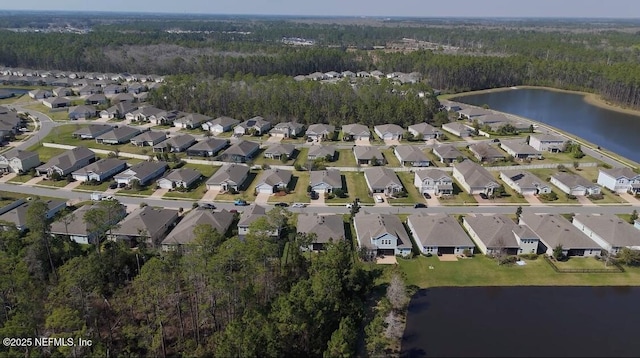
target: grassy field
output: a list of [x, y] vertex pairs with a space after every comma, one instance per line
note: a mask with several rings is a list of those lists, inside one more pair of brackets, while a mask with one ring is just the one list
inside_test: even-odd
[[309, 148], [305, 147], [298, 149], [298, 153], [293, 165], [299, 165], [304, 167], [306, 163], [308, 154]]
[[136, 190], [124, 188], [117, 193], [118, 195], [133, 196], [149, 196], [155, 192], [155, 183], [152, 184], [142, 188], [141, 190]]
[[554, 261], [555, 266], [561, 269], [610, 269], [615, 270], [615, 267], [610, 267], [612, 266], [606, 267], [603, 261], [599, 261], [594, 258], [588, 257], [578, 257], [574, 258], [570, 258], [565, 261]]
[[9, 181], [7, 182], [12, 183], [16, 183], [21, 184], [26, 182], [32, 179], [33, 178], [31, 175], [25, 174], [27, 175], [18, 175]]
[[37, 144], [27, 149], [30, 151], [34, 151], [38, 152], [40, 161], [44, 163], [45, 163], [51, 158], [66, 151], [65, 149], [45, 147], [39, 144]]
[[400, 163], [398, 159], [391, 148], [386, 148], [388, 149], [382, 149], [381, 152], [385, 158], [385, 159], [387, 163], [385, 166], [390, 167], [401, 167]]
[[46, 115], [55, 121], [68, 121], [68, 113], [67, 109], [55, 111], [47, 107], [42, 104], [38, 103], [38, 104], [29, 105], [24, 107], [26, 109], [31, 109], [42, 113]]
[[56, 188], [62, 188], [68, 185], [70, 183], [65, 180], [60, 180], [56, 181], [52, 180], [48, 180], [44, 179], [46, 180], [42, 180], [35, 185], [40, 186], [44, 186]]
[[[506, 195], [502, 197], [494, 199], [491, 199], [492, 202], [497, 203], [517, 203], [528, 204], [527, 200], [523, 197], [522, 198], [518, 197], [518, 193], [506, 184], [502, 184], [505, 189]], [[491, 173], [496, 179], [498, 183], [502, 183], [500, 176], [498, 171], [493, 171], [489, 173]]]
[[[15, 104], [23, 104], [28, 103], [34, 101], [32, 98], [30, 98], [28, 94], [25, 94], [13, 97], [4, 99], [0, 99], [0, 105]], [[16, 87], [11, 87], [14, 88]]]
[[97, 185], [84, 184], [80, 184], [79, 186], [74, 189], [75, 190], [93, 191], [102, 192], [108, 189], [108, 187], [111, 182], [112, 181], [108, 180], [106, 181], [101, 183]]
[[473, 196], [465, 192], [457, 181], [453, 178], [453, 195], [439, 198], [440, 204], [443, 205], [451, 205], [455, 206], [458, 205], [477, 204], [477, 202]]
[[[410, 260], [398, 259], [400, 269], [406, 274], [407, 284], [417, 286], [421, 288], [449, 286], [585, 286], [601, 286], [636, 285], [640, 280], [640, 268], [630, 267], [625, 267], [626, 272], [620, 273], [591, 274], [585, 273], [557, 273], [541, 258], [534, 260], [526, 260], [526, 266], [500, 266], [493, 260], [481, 255], [468, 259], [461, 259], [456, 262], [440, 262], [436, 256], [428, 258], [422, 256]], [[584, 258], [597, 263], [595, 259]], [[574, 260], [584, 260], [578, 258]]]
[[[260, 149], [260, 151], [257, 155], [255, 161], [254, 159], [254, 164], [259, 165], [265, 164], [270, 165], [293, 165], [301, 153], [296, 149], [293, 154], [293, 158], [283, 162], [279, 159], [272, 159], [264, 157], [264, 149]], [[306, 160], [306, 156], [305, 158], [302, 160]]]
[[179, 191], [171, 191], [165, 194], [163, 197], [174, 198], [179, 198], [192, 199], [196, 200], [201, 199], [206, 192], [206, 183], [207, 179], [213, 175], [220, 167], [219, 166], [203, 165], [187, 163], [183, 168], [189, 168], [197, 170], [204, 176], [200, 181], [195, 187], [190, 190], [185, 192]]
[[332, 203], [340, 203], [353, 202], [357, 196], [361, 203], [372, 203], [374, 202], [373, 198], [369, 196], [368, 189], [366, 182], [364, 178], [364, 174], [360, 172], [342, 172], [346, 185], [346, 189], [348, 194], [348, 198], [342, 198], [344, 199], [337, 198], [325, 201], [329, 204]]
[[290, 193], [282, 196], [278, 196], [274, 195], [268, 198], [268, 202], [271, 203], [279, 202], [292, 203], [296, 202], [309, 203], [311, 199], [307, 195], [307, 187], [309, 184], [310, 176], [309, 172], [303, 171], [294, 171], [293, 174], [290, 185], [291, 191]]
[[440, 162], [436, 155], [434, 154], [433, 153], [431, 149], [425, 149], [423, 151], [428, 159], [430, 160], [431, 164], [431, 166], [436, 167], [443, 167], [447, 165], [445, 164]]
[[356, 161], [352, 150], [348, 149], [338, 149], [336, 150], [337, 154], [337, 160], [333, 162], [331, 166], [340, 167], [355, 167], [356, 165]]
[[393, 199], [389, 199], [389, 204], [406, 204], [425, 203], [424, 197], [419, 193], [417, 189], [413, 184], [414, 174], [409, 172], [396, 172], [397, 175], [404, 187], [407, 192], [408, 196], [404, 198]]

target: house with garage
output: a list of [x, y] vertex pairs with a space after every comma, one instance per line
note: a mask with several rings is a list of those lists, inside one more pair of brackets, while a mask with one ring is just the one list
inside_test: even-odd
[[463, 226], [467, 231], [482, 253], [489, 256], [504, 255], [513, 255], [535, 253], [539, 253], [539, 248], [540, 238], [530, 229], [527, 226], [518, 224], [504, 214], [479, 215], [473, 214], [463, 216]]
[[255, 142], [241, 140], [229, 146], [229, 148], [225, 150], [221, 156], [222, 160], [230, 162], [239, 163], [244, 163], [253, 159], [258, 153], [260, 149], [260, 145]]
[[441, 163], [450, 164], [457, 162], [460, 159], [466, 158], [461, 151], [456, 148], [455, 146], [451, 145], [440, 145], [433, 148], [432, 151], [433, 153], [438, 159]]
[[68, 112], [68, 118], [71, 120], [88, 119], [93, 118], [97, 116], [97, 109], [90, 105], [82, 105], [78, 106], [69, 107]]
[[269, 135], [273, 137], [284, 138], [294, 138], [299, 137], [304, 135], [305, 125], [301, 123], [295, 122], [282, 122], [277, 124], [269, 131]]
[[280, 160], [285, 157], [287, 160], [291, 159], [296, 151], [295, 145], [291, 144], [283, 144], [279, 143], [271, 146], [266, 149], [263, 153], [265, 158], [272, 159]]
[[315, 141], [321, 141], [326, 139], [335, 132], [335, 126], [327, 124], [311, 124], [308, 128], [305, 133], [306, 137]]
[[622, 168], [600, 169], [597, 181], [597, 183], [617, 193], [625, 193], [629, 192], [635, 195], [640, 194], [640, 174], [635, 172], [627, 167], [620, 167]]
[[201, 140], [187, 149], [186, 152], [188, 156], [211, 157], [215, 156], [229, 145], [229, 140], [216, 138], [208, 138]]
[[196, 113], [192, 113], [187, 115], [180, 118], [174, 120], [173, 123], [174, 127], [186, 129], [190, 129], [201, 128], [202, 124], [214, 119], [208, 116]]
[[99, 136], [113, 130], [113, 126], [105, 124], [89, 124], [88, 126], [80, 128], [72, 133], [73, 138], [88, 139], [95, 139]]
[[75, 91], [77, 92], [79, 96], [89, 96], [95, 94], [99, 94], [103, 92], [101, 87], [96, 86], [92, 85], [86, 85]]
[[52, 90], [52, 94], [57, 97], [62, 97], [71, 96], [73, 93], [71, 89], [67, 87], [57, 87]]
[[310, 182], [311, 190], [315, 191], [319, 193], [330, 193], [337, 189], [343, 189], [343, 185], [341, 172], [336, 169], [328, 169], [326, 170], [319, 170], [310, 172]]
[[42, 104], [51, 109], [60, 108], [65, 108], [70, 106], [71, 102], [70, 100], [64, 97], [50, 97], [43, 100]]
[[84, 101], [85, 105], [105, 105], [109, 103], [109, 101], [105, 95], [97, 93], [98, 94], [93, 94], [86, 97]]
[[116, 84], [110, 84], [104, 87], [103, 88], [103, 93], [106, 95], [115, 95], [124, 92], [125, 88], [126, 87]]
[[228, 132], [232, 130], [234, 126], [238, 125], [241, 121], [230, 117], [222, 116], [213, 120], [203, 123], [201, 127], [204, 131], [208, 131], [215, 135], [222, 134], [220, 133]]
[[473, 254], [475, 245], [457, 221], [452, 217], [443, 213], [432, 215], [428, 215], [424, 213], [411, 214], [407, 219], [407, 226], [422, 254], [429, 254], [436, 255], [449, 254], [462, 255], [466, 249]]
[[612, 255], [616, 255], [624, 248], [628, 248], [634, 250], [640, 250], [640, 231], [627, 222], [612, 214], [600, 214], [596, 215], [590, 214], [576, 214], [572, 220], [572, 224], [602, 248]]
[[140, 122], [150, 122], [150, 117], [159, 115], [160, 113], [164, 112], [164, 110], [151, 106], [144, 106], [132, 111], [125, 114], [125, 119], [129, 121]]
[[55, 172], [61, 177], [65, 177], [75, 171], [94, 162], [96, 157], [94, 152], [85, 147], [79, 146], [64, 152], [58, 155], [53, 157], [46, 163], [35, 168], [38, 175], [49, 177]]
[[[242, 239], [250, 233], [250, 227], [253, 223], [262, 218], [268, 218], [266, 214], [267, 210], [263, 206], [252, 204], [245, 209], [241, 214], [237, 225], [238, 231], [238, 236]], [[274, 229], [269, 232], [269, 236], [275, 238], [279, 237], [281, 232], [281, 227], [274, 227]]]
[[258, 136], [262, 135], [268, 132], [271, 127], [271, 123], [260, 116], [257, 116], [252, 118], [241, 123], [234, 127], [234, 135], [237, 136], [248, 135], [253, 133]]
[[180, 134], [169, 138], [153, 146], [153, 152], [173, 152], [171, 153], [183, 152], [196, 143], [196, 139], [192, 135], [186, 134]]
[[367, 140], [369, 140], [371, 135], [368, 127], [364, 125], [360, 124], [349, 124], [342, 126], [342, 140], [344, 141]]
[[162, 141], [166, 140], [166, 136], [165, 132], [159, 131], [155, 131], [149, 130], [138, 135], [134, 137], [129, 142], [133, 145], [142, 147], [147, 146], [151, 147], [162, 142]]
[[102, 182], [108, 179], [127, 168], [127, 164], [125, 161], [115, 158], [104, 158], [75, 171], [71, 174], [74, 180], [83, 182], [88, 181], [92, 181]]
[[520, 216], [520, 224], [528, 226], [540, 239], [541, 247], [540, 251], [552, 257], [554, 248], [562, 245], [563, 255], [571, 257], [576, 256], [580, 257], [582, 256], [589, 257], [602, 255], [600, 246], [562, 216], [555, 214], [539, 214], [526, 212]]
[[148, 90], [146, 86], [140, 83], [135, 82], [127, 85], [127, 92], [129, 93], [138, 94], [142, 92], [146, 92]]
[[211, 210], [203, 208], [197, 208], [188, 212], [182, 219], [161, 242], [162, 251], [189, 250], [184, 246], [193, 245], [196, 238], [195, 228], [204, 225], [209, 229], [217, 232], [224, 236], [229, 231], [234, 219], [234, 214], [224, 209], [220, 211], [215, 212]]
[[110, 103], [112, 104], [116, 104], [122, 102], [128, 102], [130, 103], [135, 101], [136, 99], [133, 94], [127, 93], [118, 93], [120, 94], [113, 95], [110, 99]]
[[526, 141], [522, 140], [502, 140], [500, 143], [500, 147], [508, 154], [512, 156], [515, 160], [523, 160], [542, 159], [542, 153], [526, 143]]
[[355, 215], [353, 222], [359, 249], [365, 249], [367, 258], [372, 259], [382, 256], [406, 256], [410, 255], [412, 248], [412, 243], [410, 238], [398, 216], [390, 214], [379, 214], [367, 213], [363, 210]]
[[601, 190], [600, 186], [579, 175], [565, 172], [560, 172], [553, 174], [550, 178], [550, 183], [556, 186], [563, 192], [570, 195], [579, 196], [587, 196], [595, 194], [600, 194]]
[[385, 124], [383, 125], [378, 125], [374, 126], [374, 131], [378, 136], [382, 140], [401, 140], [403, 137], [404, 129], [398, 125], [394, 124]]
[[109, 239], [113, 241], [123, 241], [128, 243], [133, 247], [137, 247], [139, 243], [144, 243], [152, 247], [157, 247], [164, 239], [169, 231], [173, 229], [179, 218], [177, 210], [151, 207], [151, 205], [136, 209], [122, 220], [117, 227], [111, 230]]
[[99, 111], [100, 118], [107, 119], [124, 119], [127, 114], [134, 111], [139, 107], [129, 102], [120, 102], [110, 107], [105, 110]]
[[443, 134], [440, 130], [425, 122], [409, 125], [407, 130], [413, 135], [414, 139], [421, 140], [437, 139]]
[[529, 136], [529, 145], [535, 149], [542, 152], [562, 152], [567, 142], [568, 142], [566, 138], [557, 135], [549, 134], [542, 134], [534, 133]]
[[111, 131], [110, 131], [100, 135], [101, 136], [96, 137], [96, 142], [102, 144], [107, 144], [114, 145], [128, 143], [134, 137], [143, 132], [138, 128], [127, 126], [114, 127]]
[[336, 150], [335, 146], [329, 145], [314, 145], [309, 147], [307, 157], [308, 160], [315, 160], [319, 158], [329, 159], [330, 162], [336, 160]]
[[296, 230], [297, 234], [313, 234], [313, 239], [309, 246], [300, 248], [306, 251], [321, 251], [325, 249], [325, 246], [331, 242], [337, 242], [345, 239], [345, 224], [341, 215], [332, 214], [320, 215], [316, 213], [302, 213], [297, 216]]
[[[7, 228], [12, 226], [16, 228], [18, 231], [23, 232], [27, 229], [27, 220], [29, 207], [35, 202], [33, 201], [25, 201], [23, 198], [1, 208], [0, 209], [0, 228]], [[54, 199], [52, 200], [43, 201], [47, 207], [47, 211], [43, 220], [51, 220], [55, 215], [66, 207], [66, 201]]]
[[[100, 210], [101, 206], [97, 203], [92, 205], [84, 205], [61, 219], [52, 223], [50, 233], [56, 236], [67, 238], [79, 244], [96, 244], [100, 230], [84, 220], [86, 213], [91, 210]], [[110, 216], [105, 214], [104, 219], [105, 225], [114, 225], [123, 219], [126, 215], [125, 205], [119, 205], [117, 210], [111, 211]]]
[[472, 107], [466, 107], [457, 111], [459, 115], [459, 118], [463, 119], [467, 119], [470, 121], [479, 117], [491, 114], [492, 112], [482, 108]]
[[288, 170], [280, 169], [266, 169], [263, 173], [256, 185], [255, 189], [256, 193], [267, 193], [272, 194], [278, 191], [283, 190], [288, 186], [292, 178], [292, 171]]
[[474, 144], [468, 146], [469, 149], [476, 159], [481, 162], [493, 162], [507, 159], [503, 152], [492, 146], [484, 142]]
[[353, 151], [356, 161], [358, 165], [369, 165], [373, 166], [378, 165], [385, 165], [387, 162], [384, 156], [377, 147], [373, 146], [354, 146]]
[[172, 125], [176, 126], [175, 122], [183, 119], [186, 113], [176, 110], [170, 110], [168, 111], [164, 111], [148, 116], [148, 121], [153, 124], [160, 125]]
[[506, 185], [510, 187], [518, 193], [525, 196], [545, 194], [551, 193], [552, 190], [550, 185], [545, 181], [532, 174], [529, 172], [521, 170], [508, 170], [504, 171], [500, 171], [500, 179], [504, 181]]
[[453, 178], [457, 180], [464, 189], [470, 194], [478, 194], [483, 193], [487, 195], [492, 195], [494, 190], [500, 186], [496, 179], [483, 167], [478, 164], [473, 162], [470, 160], [464, 160], [463, 162], [455, 164], [453, 170]]
[[442, 125], [442, 129], [452, 134], [461, 138], [471, 137], [474, 129], [465, 124], [460, 122], [451, 122]]
[[421, 194], [427, 193], [433, 195], [441, 196], [453, 195], [453, 181], [449, 174], [439, 169], [425, 169], [423, 170], [416, 170], [414, 173], [414, 184]]
[[414, 146], [406, 145], [400, 145], [395, 147], [394, 152], [395, 155], [398, 159], [403, 167], [426, 167], [430, 165], [430, 161], [422, 151], [418, 148]]
[[28, 92], [29, 97], [33, 99], [39, 100], [51, 97], [53, 96], [53, 92], [48, 90], [44, 90], [38, 89], [36, 90], [32, 90]]
[[166, 162], [162, 161], [143, 161], [114, 176], [114, 180], [119, 184], [131, 185], [137, 179], [140, 185], [145, 186], [151, 183], [163, 174], [168, 166]]
[[207, 181], [206, 184], [207, 190], [218, 190], [222, 192], [231, 191], [239, 191], [243, 186], [249, 175], [250, 169], [247, 165], [235, 164], [225, 164], [218, 169]]
[[202, 178], [202, 174], [198, 171], [194, 169], [182, 167], [183, 168], [174, 169], [170, 171], [164, 176], [157, 181], [157, 186], [163, 189], [174, 189], [178, 188], [189, 189], [195, 184]]
[[40, 165], [40, 161], [38, 152], [27, 151], [18, 149], [12, 149], [8, 151], [0, 154], [0, 173], [16, 173], [20, 174], [29, 172], [33, 168], [35, 168]]
[[394, 171], [385, 167], [375, 167], [371, 168], [364, 169], [364, 176], [370, 193], [383, 193], [387, 196], [391, 196], [404, 190], [402, 183]]

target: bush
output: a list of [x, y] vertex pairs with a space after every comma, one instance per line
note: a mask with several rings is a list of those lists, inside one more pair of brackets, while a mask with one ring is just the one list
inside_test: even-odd
[[499, 260], [499, 264], [502, 265], [510, 265], [515, 264], [516, 261], [518, 261], [518, 257], [516, 256], [507, 256]]
[[304, 169], [300, 164], [296, 163], [294, 166], [294, 169], [297, 171], [303, 171]]
[[577, 198], [576, 196], [571, 194], [568, 194], [566, 195], [568, 199], [572, 200], [576, 200]]
[[592, 194], [588, 196], [589, 199], [594, 200], [600, 200], [604, 199], [604, 198], [603, 194], [599, 193], [597, 194]]
[[464, 249], [463, 251], [463, 255], [466, 257], [473, 257], [473, 252], [469, 249]]
[[540, 197], [541, 198], [548, 201], [554, 201], [558, 199], [557, 195], [555, 192], [551, 192], [549, 193], [541, 194]]
[[432, 253], [428, 253], [424, 256], [428, 257], [432, 257]]
[[519, 255], [520, 258], [530, 260], [536, 260], [538, 258], [538, 254], [532, 253], [528, 253], [530, 254], [523, 254]]

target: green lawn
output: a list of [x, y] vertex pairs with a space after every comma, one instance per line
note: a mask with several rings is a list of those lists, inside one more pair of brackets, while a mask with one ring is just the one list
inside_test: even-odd
[[[408, 285], [415, 285], [421, 288], [449, 286], [589, 286], [602, 286], [635, 285], [640, 281], [640, 268], [632, 267], [625, 267], [626, 272], [622, 273], [589, 274], [581, 273], [574, 274], [566, 273], [557, 273], [541, 258], [534, 260], [526, 260], [526, 266], [498, 266], [496, 261], [481, 255], [468, 259], [461, 259], [456, 262], [440, 262], [436, 256], [428, 258], [422, 256], [410, 260], [398, 259], [400, 269], [405, 273]], [[434, 269], [429, 269], [430, 265]]]
[[38, 103], [38, 104], [29, 105], [24, 107], [26, 109], [31, 109], [42, 113], [46, 115], [55, 121], [68, 121], [68, 110], [66, 109], [55, 111], [47, 107], [42, 104]]
[[254, 190], [260, 175], [263, 173], [261, 171], [251, 170], [246, 181], [245, 182], [239, 193], [234, 195], [229, 193], [222, 193], [217, 195], [215, 201], [233, 201], [236, 199], [243, 199], [249, 202], [255, 200]]
[[41, 186], [45, 186], [57, 188], [61, 188], [66, 186], [70, 183], [65, 180], [59, 180], [57, 181], [44, 179], [37, 183], [36, 185]]
[[310, 202], [310, 198], [307, 195], [307, 188], [309, 184], [310, 178], [309, 172], [305, 171], [294, 171], [290, 185], [291, 191], [289, 194], [282, 196], [278, 196], [274, 195], [268, 198], [268, 203], [283, 202], [289, 203], [300, 202], [306, 203]]
[[543, 152], [543, 160], [535, 160], [531, 163], [539, 164], [537, 163], [563, 163], [584, 162], [601, 162], [594, 158], [586, 155], [582, 158], [578, 159], [574, 158], [570, 153], [559, 153]]
[[75, 190], [93, 191], [102, 192], [108, 189], [108, 187], [111, 182], [112, 181], [108, 180], [96, 185], [92, 185], [84, 183], [79, 185], [79, 186], [74, 189]]
[[431, 166], [438, 167], [443, 167], [447, 165], [445, 164], [440, 162], [436, 155], [434, 154], [433, 153], [431, 149], [424, 149], [423, 151], [428, 159], [430, 160], [431, 164]]
[[414, 174], [409, 172], [396, 172], [404, 187], [407, 192], [408, 196], [404, 198], [393, 199], [389, 199], [389, 204], [406, 204], [425, 203], [424, 197], [419, 193], [417, 189], [413, 184]]
[[599, 261], [594, 258], [590, 257], [572, 257], [564, 261], [554, 261], [555, 266], [561, 269], [607, 269], [618, 270], [614, 267], [606, 267], [603, 261]]
[[30, 151], [34, 151], [38, 152], [40, 161], [44, 163], [46, 163], [49, 159], [66, 151], [65, 149], [45, 147], [39, 144], [37, 144], [27, 149]]
[[[0, 105], [15, 104], [19, 104], [28, 103], [34, 101], [32, 98], [30, 98], [28, 94], [25, 94], [13, 97], [4, 99], [0, 99]], [[14, 88], [16, 87], [11, 87]]]
[[[25, 199], [29, 197], [32, 197], [33, 199], [38, 198], [38, 196], [28, 194], [24, 193], [6, 192], [2, 191], [4, 192], [0, 192], [0, 207], [2, 207], [20, 199]], [[56, 198], [44, 197], [40, 197], [43, 200], [57, 199]]]
[[27, 174], [23, 175], [18, 175], [9, 181], [9, 183], [16, 183], [21, 184], [26, 182], [32, 179], [33, 177], [30, 175]]
[[473, 196], [465, 192], [457, 181], [453, 178], [453, 195], [449, 196], [444, 196], [439, 198], [440, 205], [450, 205], [455, 206], [460, 205], [477, 204], [477, 202]]
[[297, 150], [299, 151], [293, 165], [299, 165], [303, 167], [305, 166], [307, 159], [309, 148], [305, 147], [301, 148]]
[[201, 199], [206, 192], [206, 183], [207, 179], [213, 175], [220, 167], [208, 165], [196, 164], [187, 163], [184, 167], [193, 169], [197, 170], [202, 173], [203, 177], [199, 183], [195, 187], [190, 190], [185, 192], [179, 191], [170, 191], [162, 197], [175, 198], [179, 198], [192, 199], [196, 200]]
[[[491, 199], [492, 202], [499, 203], [515, 203], [528, 204], [527, 200], [523, 197], [522, 198], [518, 197], [518, 193], [506, 184], [503, 184], [506, 194], [505, 196], [499, 198]], [[499, 171], [491, 171], [492, 174], [496, 179], [498, 183], [502, 182], [500, 179]]]
[[[605, 187], [601, 188], [601, 193], [603, 194], [604, 198], [600, 200], [591, 200], [594, 204], [615, 203], [622, 203], [626, 204], [628, 202], [617, 194], [612, 193]], [[577, 173], [593, 182], [597, 182], [597, 178], [599, 174], [600, 167], [586, 167], [574, 171]]]
[[326, 200], [327, 205], [328, 204], [334, 203], [338, 204], [350, 202], [354, 201], [357, 196], [361, 203], [368, 203], [372, 204], [374, 202], [373, 198], [369, 196], [368, 189], [364, 176], [363, 172], [342, 172], [343, 177], [346, 184], [346, 190], [348, 194], [348, 198], [335, 198], [330, 200]]
[[382, 149], [381, 151], [387, 163], [385, 166], [390, 167], [401, 167], [400, 163], [398, 159], [391, 148], [386, 148], [388, 149]]
[[354, 167], [356, 166], [356, 162], [355, 157], [352, 150], [348, 149], [337, 149], [336, 151], [337, 156], [337, 160], [332, 163], [331, 162], [331, 166], [340, 167]]
[[146, 186], [148, 187], [144, 187], [140, 190], [127, 189], [127, 188], [118, 191], [117, 195], [134, 196], [149, 196], [155, 192], [155, 184], [151, 185]]
[[[254, 164], [259, 165], [267, 164], [268, 165], [288, 165], [292, 166], [294, 163], [300, 156], [300, 152], [296, 149], [293, 154], [293, 158], [283, 162], [279, 159], [271, 159], [264, 157], [264, 153], [265, 149], [260, 149], [260, 151], [257, 155], [255, 161], [254, 159]], [[305, 156], [302, 160], [306, 160]]]

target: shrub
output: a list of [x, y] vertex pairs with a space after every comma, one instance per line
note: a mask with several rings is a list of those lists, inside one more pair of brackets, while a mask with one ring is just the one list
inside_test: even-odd
[[297, 171], [303, 171], [304, 169], [300, 164], [296, 163], [294, 166], [294, 169]]
[[551, 192], [549, 193], [541, 194], [540, 197], [541, 198], [548, 201], [554, 201], [558, 199], [557, 195], [555, 192]]
[[432, 253], [428, 253], [424, 256], [428, 257], [432, 257]]
[[577, 198], [576, 196], [571, 194], [568, 194], [566, 195], [568, 199], [572, 200], [576, 200]]
[[511, 265], [518, 261], [518, 257], [516, 256], [507, 256], [500, 259], [499, 262], [500, 265]]
[[463, 255], [466, 257], [473, 257], [473, 252], [469, 249], [464, 249], [463, 251]]
[[519, 255], [520, 258], [530, 260], [536, 260], [538, 258], [538, 254], [533, 253], [529, 253], [527, 254], [523, 254]]
[[593, 194], [589, 195], [589, 197], [588, 198], [592, 200], [600, 200], [604, 199], [604, 198], [603, 194], [599, 193], [597, 194]]

